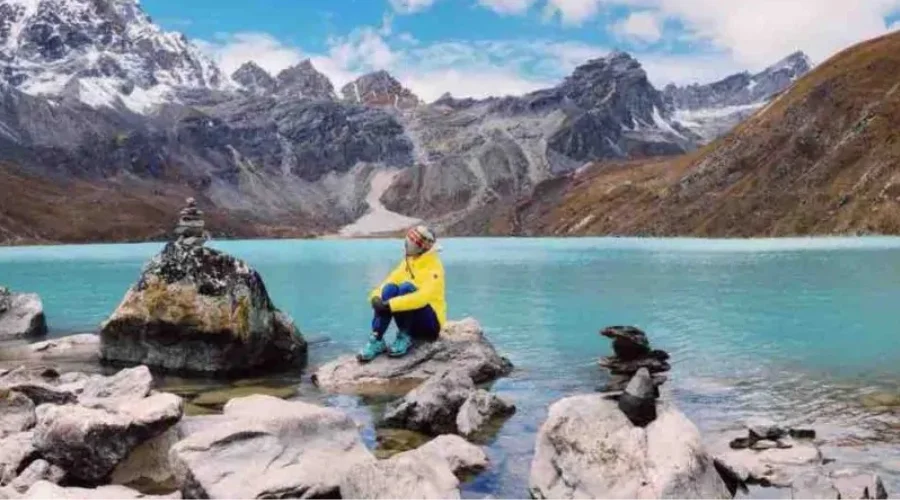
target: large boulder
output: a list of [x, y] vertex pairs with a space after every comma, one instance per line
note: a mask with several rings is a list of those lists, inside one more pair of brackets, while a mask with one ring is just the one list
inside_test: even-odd
[[193, 428], [182, 429], [188, 435], [171, 448], [170, 457], [176, 478], [185, 497], [196, 498], [292, 498], [335, 497], [345, 473], [356, 464], [376, 461], [364, 444], [357, 426], [349, 416], [338, 410], [300, 402], [289, 402], [270, 396], [256, 395], [231, 400], [224, 408], [221, 418], [200, 419]]
[[670, 403], [660, 401], [655, 420], [645, 427], [637, 427], [620, 411], [616, 401], [607, 395], [592, 394], [565, 398], [551, 405], [547, 419], [539, 431], [530, 476], [530, 494], [536, 498], [731, 498], [731, 494], [717, 471], [712, 457], [706, 452], [697, 427]]
[[0, 340], [7, 340], [44, 335], [47, 331], [46, 321], [41, 300], [37, 294], [29, 293], [13, 293], [4, 287], [0, 287]]
[[32, 485], [21, 498], [26, 499], [61, 499], [84, 500], [110, 500], [152, 498], [164, 499], [181, 498], [180, 495], [157, 495], [145, 494], [131, 488], [119, 485], [104, 485], [94, 488], [72, 487], [63, 487], [46, 480], [41, 480]]
[[180, 397], [167, 393], [156, 393], [144, 398], [129, 399], [125, 398], [95, 403], [97, 407], [92, 408], [78, 405], [44, 405], [38, 409], [38, 421], [34, 431], [34, 445], [42, 457], [66, 470], [72, 478], [87, 484], [100, 484], [107, 479], [119, 463], [123, 461], [137, 446], [161, 434], [178, 422], [183, 412], [183, 402]]
[[307, 345], [289, 317], [275, 308], [258, 273], [244, 262], [230, 255], [205, 247], [169, 243], [145, 267], [139, 280], [130, 288], [114, 313], [102, 324], [100, 357], [107, 362], [143, 364], [174, 372], [213, 373], [217, 374], [286, 368], [305, 361]]
[[406, 396], [387, 411], [383, 419], [385, 426], [413, 430], [432, 435], [457, 432], [457, 417], [460, 409], [469, 396], [475, 391], [474, 381], [465, 373], [457, 370], [449, 370], [433, 376], [411, 391]]
[[313, 376], [313, 382], [326, 391], [356, 394], [404, 394], [433, 375], [452, 369], [465, 373], [477, 384], [488, 382], [509, 374], [513, 367], [509, 360], [499, 355], [484, 335], [481, 325], [471, 317], [457, 322], [448, 322], [436, 342], [417, 344], [406, 356], [399, 358], [381, 356], [368, 363], [361, 363], [352, 355], [342, 357], [320, 367]]

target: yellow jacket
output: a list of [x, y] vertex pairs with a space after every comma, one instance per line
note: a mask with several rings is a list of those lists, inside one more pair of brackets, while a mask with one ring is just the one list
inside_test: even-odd
[[414, 310], [430, 305], [435, 312], [442, 328], [446, 321], [445, 283], [443, 266], [436, 251], [433, 249], [417, 257], [411, 257], [403, 260], [399, 264], [378, 287], [371, 292], [370, 299], [380, 296], [382, 288], [389, 283], [399, 285], [404, 282], [409, 282], [415, 285], [417, 292], [393, 298], [387, 302], [393, 312], [400, 312]]

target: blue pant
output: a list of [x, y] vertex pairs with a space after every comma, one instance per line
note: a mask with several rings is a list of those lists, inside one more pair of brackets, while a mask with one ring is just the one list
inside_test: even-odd
[[[427, 341], [437, 340], [440, 330], [439, 320], [431, 305], [427, 305], [420, 309], [395, 313], [381, 314], [376, 314], [372, 322], [372, 330], [380, 340], [386, 332], [393, 317], [399, 330], [406, 332], [415, 339]], [[411, 283], [405, 282], [399, 285], [389, 283], [382, 288], [382, 300], [386, 302], [395, 297], [415, 292], [417, 288]]]

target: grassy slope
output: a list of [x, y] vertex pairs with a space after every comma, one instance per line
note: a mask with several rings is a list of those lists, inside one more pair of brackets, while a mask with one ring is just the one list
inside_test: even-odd
[[552, 196], [539, 195], [517, 207], [512, 225], [520, 226], [520, 234], [563, 234], [678, 235], [734, 237], [827, 234], [900, 234], [900, 107], [900, 34], [890, 34], [852, 47], [832, 57], [803, 78], [771, 104], [737, 127], [733, 132], [701, 150], [682, 157], [654, 159], [594, 166], [551, 187]]

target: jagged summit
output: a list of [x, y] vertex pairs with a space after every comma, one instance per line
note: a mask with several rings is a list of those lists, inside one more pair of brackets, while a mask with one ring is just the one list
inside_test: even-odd
[[218, 89], [227, 86], [228, 82], [216, 65], [180, 33], [164, 32], [144, 13], [136, 0], [4, 0], [0, 5], [0, 68], [3, 78], [22, 91], [34, 95], [59, 95], [65, 92], [94, 107], [125, 105], [133, 111], [143, 111], [155, 103], [162, 102], [170, 90], [181, 87]]
[[754, 75], [747, 71], [734, 74], [715, 82], [707, 84], [693, 84], [683, 87], [671, 84], [666, 86], [663, 92], [667, 105], [675, 109], [676, 118], [708, 141], [723, 133], [767, 103], [774, 96], [785, 90], [797, 79], [811, 70], [813, 64], [805, 53], [799, 51], [793, 53]]
[[277, 77], [276, 90], [279, 94], [326, 100], [337, 100], [337, 96], [331, 81], [314, 67], [311, 61], [308, 59], [282, 71]]
[[422, 104], [420, 99], [385, 70], [379, 70], [360, 77], [344, 86], [341, 91], [344, 100], [356, 104], [364, 104], [374, 106], [394, 107], [400, 109], [407, 109], [414, 108]]
[[275, 91], [276, 85], [276, 80], [265, 70], [252, 61], [248, 61], [239, 67], [231, 76], [232, 80], [242, 86], [244, 90], [248, 91], [254, 94], [261, 95], [269, 94]]

